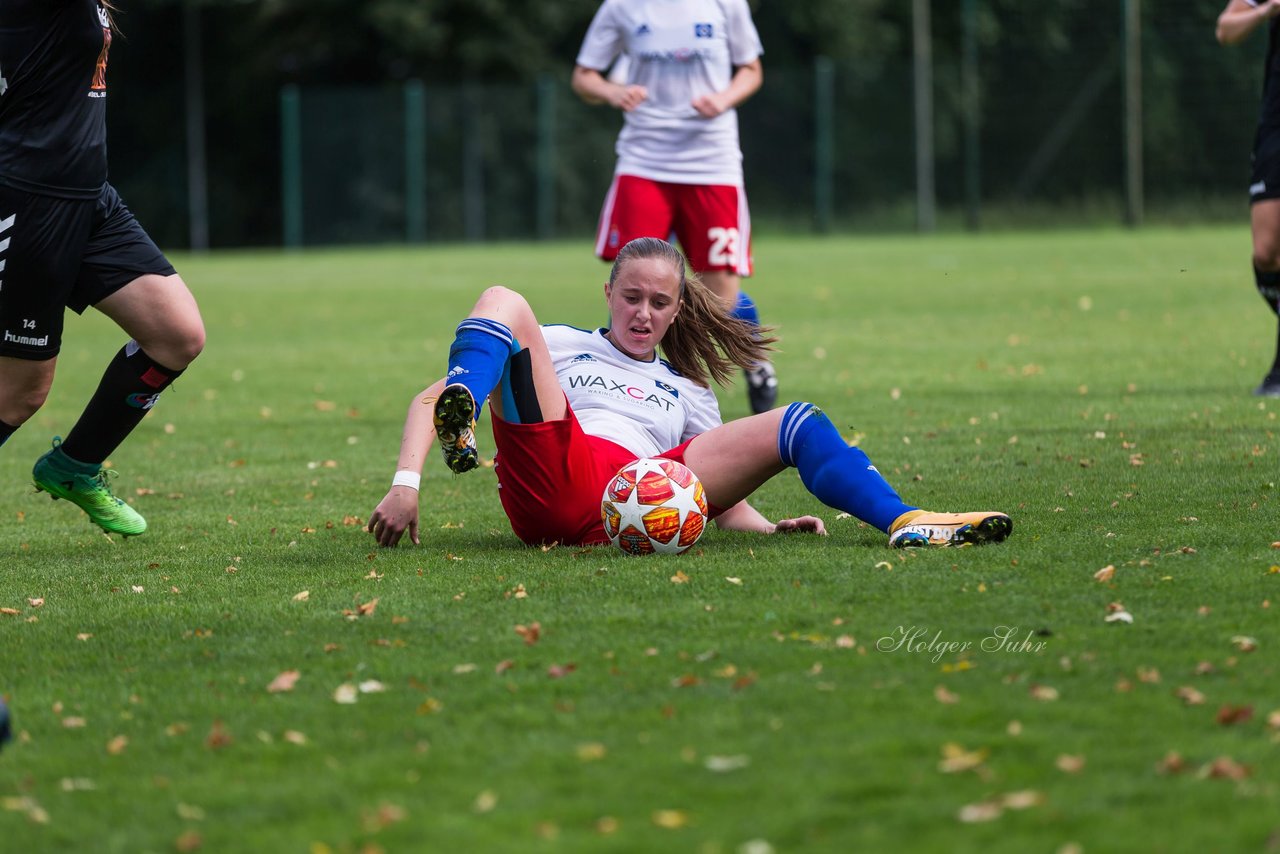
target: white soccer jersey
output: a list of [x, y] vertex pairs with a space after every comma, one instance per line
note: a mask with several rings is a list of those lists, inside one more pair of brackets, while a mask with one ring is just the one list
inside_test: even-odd
[[591, 23], [577, 59], [577, 64], [604, 73], [619, 55], [627, 56], [627, 82], [646, 86], [648, 98], [624, 117], [624, 126], [617, 140], [617, 172], [672, 183], [742, 185], [742, 163], [736, 111], [731, 109], [712, 119], [703, 118], [691, 105], [694, 97], [727, 89], [735, 67], [751, 63], [764, 52], [746, 0], [605, 0]]
[[541, 327], [557, 377], [584, 432], [615, 442], [641, 457], [654, 456], [722, 423], [714, 393], [676, 373], [667, 363], [656, 357], [650, 362], [637, 361], [616, 348], [603, 334], [603, 329], [589, 331], [565, 325], [550, 325]]

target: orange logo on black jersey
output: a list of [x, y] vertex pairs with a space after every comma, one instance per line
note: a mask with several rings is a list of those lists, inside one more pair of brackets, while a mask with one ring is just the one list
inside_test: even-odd
[[109, 17], [105, 9], [99, 4], [98, 15], [103, 30], [103, 46], [97, 61], [91, 88], [92, 92], [105, 92], [106, 88], [106, 79], [105, 79], [109, 50], [112, 38]]

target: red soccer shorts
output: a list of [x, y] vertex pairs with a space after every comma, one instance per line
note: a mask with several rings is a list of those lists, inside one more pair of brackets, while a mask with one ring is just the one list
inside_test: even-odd
[[752, 271], [750, 218], [745, 193], [741, 187], [726, 185], [700, 185], [659, 182], [630, 175], [615, 175], [602, 210], [595, 253], [605, 261], [613, 261], [624, 244], [639, 237], [668, 238], [674, 233], [693, 270], [698, 272], [727, 271], [748, 277]]
[[[495, 462], [501, 502], [515, 534], [527, 545], [556, 542], [566, 545], [596, 545], [610, 542], [603, 529], [600, 510], [604, 490], [619, 469], [636, 458], [636, 454], [609, 440], [585, 434], [572, 410], [568, 408], [565, 419], [518, 425], [492, 416], [493, 431], [498, 452]], [[657, 456], [683, 463], [688, 441]], [[711, 519], [723, 510], [709, 504]]]

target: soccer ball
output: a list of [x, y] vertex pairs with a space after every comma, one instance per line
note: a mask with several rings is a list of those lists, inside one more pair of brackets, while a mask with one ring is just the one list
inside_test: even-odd
[[603, 495], [601, 513], [604, 528], [612, 543], [628, 554], [635, 555], [684, 553], [696, 543], [707, 525], [708, 507], [702, 484], [690, 469], [675, 461], [661, 458], [642, 458], [627, 464], [611, 479]]

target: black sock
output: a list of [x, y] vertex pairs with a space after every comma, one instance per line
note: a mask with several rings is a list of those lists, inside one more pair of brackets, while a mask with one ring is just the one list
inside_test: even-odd
[[87, 463], [101, 463], [112, 453], [143, 418], [159, 396], [182, 372], [159, 365], [132, 341], [119, 351], [108, 366], [97, 389], [83, 413], [62, 444], [62, 451], [72, 459]]
[[1261, 271], [1255, 265], [1254, 270], [1256, 287], [1259, 293], [1272, 311], [1280, 317], [1280, 271]]
[[0, 419], [0, 446], [2, 446], [7, 440], [18, 428], [5, 422]]
[[1277, 351], [1273, 365], [1268, 375], [1268, 380], [1273, 380], [1280, 381], [1280, 324], [1278, 324], [1277, 335]]

